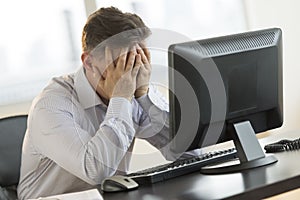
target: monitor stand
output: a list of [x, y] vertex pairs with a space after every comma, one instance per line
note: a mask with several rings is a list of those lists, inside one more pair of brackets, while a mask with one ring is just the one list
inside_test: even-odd
[[271, 164], [277, 162], [277, 160], [273, 155], [266, 156], [263, 151], [260, 145], [253, 129], [249, 121], [246, 121], [238, 123], [233, 123], [230, 128], [230, 129], [237, 152], [237, 155], [239, 159], [240, 163], [235, 165], [231, 165], [222, 167], [218, 167], [210, 166], [201, 168], [201, 173], [206, 174], [219, 174], [228, 173], [239, 172], [243, 170], [259, 167]]

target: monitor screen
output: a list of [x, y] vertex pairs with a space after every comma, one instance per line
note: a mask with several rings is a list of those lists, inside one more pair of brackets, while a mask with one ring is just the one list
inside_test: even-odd
[[254, 134], [282, 126], [283, 121], [282, 68], [282, 34], [279, 28], [262, 30], [242, 33], [220, 37], [174, 44], [169, 47], [168, 57], [169, 61], [169, 75], [170, 119], [172, 142], [172, 150], [178, 153], [203, 147], [230, 140], [234, 141], [241, 162], [248, 162], [265, 156]]

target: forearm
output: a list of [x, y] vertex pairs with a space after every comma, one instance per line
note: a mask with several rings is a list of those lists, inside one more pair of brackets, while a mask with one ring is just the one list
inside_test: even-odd
[[112, 176], [116, 172], [121, 161], [125, 155], [129, 147], [133, 140], [133, 137], [128, 137], [124, 134], [128, 134], [129, 130], [122, 124], [119, 124], [114, 127], [117, 127], [127, 131], [126, 132], [118, 131], [113, 130], [113, 128], [109, 126], [105, 126], [101, 128], [93, 138], [86, 146], [81, 157], [83, 158], [84, 162], [81, 162], [83, 170], [78, 173], [82, 173], [83, 177], [87, 179], [90, 183], [95, 184], [99, 184], [105, 177]]
[[170, 159], [170, 155], [169, 148], [168, 144], [170, 143], [169, 120], [168, 104], [160, 93], [153, 88], [151, 88], [148, 95], [146, 95], [138, 99], [139, 103], [143, 109], [143, 114], [141, 123], [136, 136], [146, 140], [158, 149], [168, 159]]
[[138, 102], [141, 106], [145, 114], [148, 116], [149, 120], [148, 122], [141, 122], [141, 124], [151, 124], [153, 129], [157, 132], [158, 132], [164, 127], [169, 128], [169, 114], [168, 110], [169, 110], [168, 104], [162, 94], [159, 93], [151, 84], [147, 94], [144, 95], [137, 99]]
[[33, 128], [35, 133], [35, 143], [40, 152], [43, 156], [47, 157], [69, 172], [80, 178], [90, 184], [95, 185], [101, 183], [104, 177], [112, 175], [117, 169], [120, 162], [124, 156], [133, 139], [135, 132], [133, 128], [131, 116], [132, 110], [131, 105], [126, 99], [115, 99], [110, 102], [105, 119], [93, 137], [77, 123], [75, 119], [63, 113], [58, 114], [44, 109], [38, 112], [37, 120]]
[[133, 140], [135, 133], [133, 126], [132, 117], [132, 111], [131, 104], [127, 101], [125, 101], [121, 98], [113, 98], [110, 102], [106, 115], [105, 119], [101, 125], [99, 130], [89, 143], [86, 150], [85, 159], [85, 163], [86, 171], [91, 172], [87, 174], [90, 179], [98, 179], [100, 175], [100, 177], [105, 177], [113, 175], [116, 171], [122, 159], [126, 153], [129, 147]]

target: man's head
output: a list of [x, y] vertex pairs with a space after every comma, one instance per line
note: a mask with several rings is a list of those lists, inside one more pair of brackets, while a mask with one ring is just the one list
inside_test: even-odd
[[[89, 16], [85, 25], [83, 29], [82, 36], [82, 50], [83, 52], [81, 58], [85, 68], [92, 68], [92, 60], [91, 58], [92, 54], [96, 54], [97, 59], [103, 61], [105, 49], [103, 49], [107, 46], [114, 50], [113, 55], [114, 61], [118, 56], [118, 50], [122, 47], [128, 47], [135, 43], [143, 43], [144, 41], [151, 33], [150, 29], [146, 26], [140, 17], [135, 14], [129, 13], [124, 13], [118, 9], [114, 7], [110, 7], [106, 8], [101, 8], [93, 13]], [[103, 73], [103, 68], [99, 70]]]
[[138, 40], [142, 41], [148, 37], [151, 33], [148, 27], [146, 27], [144, 23], [138, 15], [130, 13], [124, 13], [118, 9], [114, 7], [109, 7], [107, 8], [102, 8], [96, 11], [90, 15], [83, 29], [82, 36], [82, 48], [83, 52], [88, 53], [92, 51], [95, 47], [111, 37], [115, 35], [120, 33], [125, 32], [124, 37], [124, 41], [118, 40], [116, 45], [125, 45], [133, 40]]
[[106, 49], [109, 48], [111, 52], [112, 59], [116, 64], [122, 49], [126, 48], [131, 51], [138, 46], [144, 49], [148, 54], [148, 60], [150, 59], [149, 52], [145, 48], [145, 40], [151, 33], [150, 29], [146, 26], [138, 15], [130, 13], [122, 13], [119, 9], [112, 7], [107, 8], [101, 8], [90, 15], [83, 29], [82, 38], [82, 48], [83, 52], [81, 57], [87, 78], [91, 84], [100, 96], [105, 96], [97, 90], [100, 79], [106, 79], [106, 68], [109, 64], [105, 56]]

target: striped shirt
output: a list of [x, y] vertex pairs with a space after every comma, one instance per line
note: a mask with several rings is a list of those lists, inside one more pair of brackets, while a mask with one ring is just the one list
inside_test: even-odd
[[28, 125], [23, 144], [21, 170], [18, 192], [19, 199], [36, 198], [42, 196], [46, 196], [89, 189], [101, 183], [104, 178], [112, 175], [126, 173], [128, 169], [135, 137], [145, 139], [160, 150], [167, 158], [172, 159], [172, 155], [165, 148], [169, 141], [169, 133], [168, 104], [159, 92], [150, 86], [148, 94], [129, 102], [126, 98], [116, 97], [112, 98], [107, 107], [101, 100], [89, 83], [82, 67], [76, 73], [52, 79], [48, 86], [33, 100], [28, 119]]

